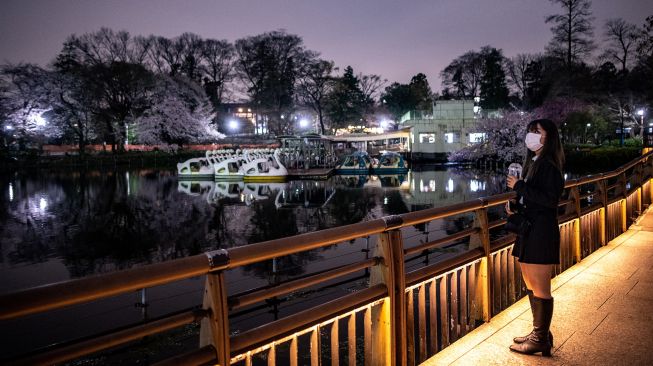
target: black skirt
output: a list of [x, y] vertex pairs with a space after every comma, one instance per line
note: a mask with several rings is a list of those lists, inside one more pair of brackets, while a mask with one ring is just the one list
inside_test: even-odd
[[521, 263], [542, 264], [560, 264], [560, 233], [557, 218], [557, 213], [552, 210], [547, 212], [539, 212], [526, 215], [531, 223], [530, 230], [526, 235], [518, 237], [515, 243], [512, 254], [519, 259]]

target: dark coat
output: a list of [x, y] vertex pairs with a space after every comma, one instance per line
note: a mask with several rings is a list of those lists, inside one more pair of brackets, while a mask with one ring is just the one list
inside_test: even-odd
[[523, 197], [523, 205], [519, 208], [519, 212], [524, 214], [531, 224], [529, 232], [525, 236], [521, 236], [517, 239], [513, 249], [513, 255], [519, 258], [521, 263], [548, 264], [559, 264], [560, 250], [560, 235], [557, 217], [558, 204], [564, 188], [564, 179], [561, 172], [549, 161], [541, 161], [534, 175], [526, 181], [522, 180], [517, 181], [513, 189], [518, 195], [518, 200]]

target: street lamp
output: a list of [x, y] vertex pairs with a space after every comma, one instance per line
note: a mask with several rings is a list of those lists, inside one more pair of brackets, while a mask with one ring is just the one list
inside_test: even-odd
[[233, 120], [229, 120], [228, 125], [230, 129], [230, 130], [235, 131], [237, 130], [239, 126], [238, 123], [235, 119], [231, 119]]
[[389, 124], [388, 120], [385, 120], [385, 119], [380, 122], [380, 127], [384, 130], [386, 130], [387, 129]]
[[306, 118], [302, 118], [301, 120], [300, 118], [299, 124], [300, 128], [304, 129], [305, 128], [309, 126], [309, 122]]
[[591, 127], [591, 123], [587, 123], [585, 131], [585, 139], [586, 137], [585, 143], [588, 143], [587, 132], [590, 127]]
[[644, 128], [644, 109], [639, 109], [637, 112], [637, 113], [641, 118], [641, 125], [642, 127], [640, 128]]

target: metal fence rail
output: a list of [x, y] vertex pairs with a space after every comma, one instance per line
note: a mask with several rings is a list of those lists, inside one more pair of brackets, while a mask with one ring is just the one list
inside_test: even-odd
[[[171, 315], [146, 323], [69, 344], [51, 347], [44, 352], [1, 362], [12, 364], [49, 364], [67, 361], [191, 323], [201, 323], [199, 348], [159, 364], [196, 364], [207, 363], [246, 365], [261, 362], [268, 364], [333, 364], [349, 363], [413, 365], [425, 360], [514, 303], [524, 295], [525, 288], [515, 259], [511, 254], [515, 236], [501, 232], [505, 219], [488, 221], [488, 210], [505, 204], [515, 193], [507, 193], [438, 208], [434, 208], [225, 250], [218, 250], [173, 261], [25, 290], [0, 296], [0, 320], [13, 319], [197, 276], [205, 276], [205, 295], [201, 309]], [[647, 153], [614, 171], [567, 181], [559, 210], [559, 224], [561, 235], [561, 258], [554, 274], [559, 274], [626, 230], [643, 208], [653, 201], [651, 186], [653, 153]], [[225, 280], [225, 271], [249, 264], [323, 247], [354, 239], [376, 237], [377, 246], [371, 258], [294, 279], [269, 287], [228, 295]], [[270, 298], [313, 286], [317, 286], [363, 271], [369, 274], [369, 287], [238, 334], [229, 334], [229, 313], [261, 303]], [[474, 215], [474, 224], [457, 233], [406, 248], [401, 228], [462, 214]], [[458, 240], [468, 240], [470, 250], [409, 272], [405, 269], [405, 260]]]

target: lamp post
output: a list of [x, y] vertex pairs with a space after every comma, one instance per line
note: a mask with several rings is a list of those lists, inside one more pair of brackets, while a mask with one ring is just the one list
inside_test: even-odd
[[239, 129], [239, 125], [238, 121], [234, 119], [230, 119], [228, 122], [228, 126], [231, 131], [232, 131], [231, 135], [232, 145], [233, 146], [235, 142], [235, 134], [238, 129]]
[[591, 123], [587, 123], [585, 131], [585, 143], [588, 143], [587, 133], [589, 128], [591, 127]]

